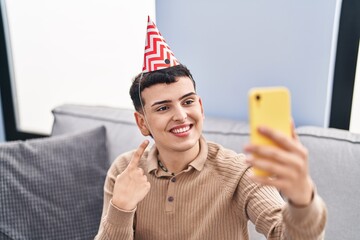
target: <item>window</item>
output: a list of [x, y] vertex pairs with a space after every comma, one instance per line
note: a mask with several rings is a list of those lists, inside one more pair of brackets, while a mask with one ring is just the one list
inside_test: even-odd
[[[2, 63], [7, 62], [9, 71], [1, 70], [1, 93], [4, 107], [13, 105], [13, 126], [8, 125], [5, 115], [6, 132], [11, 128], [18, 132], [46, 135], [50, 133], [53, 121], [51, 111], [56, 106], [67, 103], [76, 104], [102, 105], [118, 107], [132, 108], [131, 100], [128, 93], [132, 78], [141, 71], [147, 19], [148, 14], [155, 20], [155, 0], [150, 1], [144, 0], [139, 1], [115, 0], [59, 0], [55, 1], [39, 0], [26, 1], [16, 0], [1, 0], [1, 17], [5, 43], [2, 47]], [[12, 139], [7, 134], [7, 140]], [[10, 114], [4, 109], [6, 115]]]

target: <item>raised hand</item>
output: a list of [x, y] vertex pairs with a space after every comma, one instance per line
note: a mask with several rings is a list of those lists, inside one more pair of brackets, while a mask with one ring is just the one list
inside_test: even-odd
[[143, 169], [139, 167], [140, 159], [149, 143], [146, 139], [138, 148], [134, 153], [127, 168], [123, 172], [117, 176], [114, 187], [112, 202], [115, 206], [123, 210], [130, 211], [136, 208], [137, 204], [146, 196], [150, 189], [150, 184], [148, 181]]
[[[247, 162], [252, 166], [270, 173], [272, 177], [253, 176], [253, 179], [261, 184], [274, 186], [295, 205], [304, 206], [310, 203], [313, 192], [313, 186], [308, 169], [308, 153], [306, 148], [300, 143], [293, 127], [292, 130], [292, 139], [279, 132], [263, 127], [258, 129], [260, 133], [275, 142], [279, 147], [279, 148], [268, 146], [249, 145], [245, 147], [245, 151], [251, 153], [252, 155], [248, 157]], [[257, 156], [256, 159], [253, 155]]]

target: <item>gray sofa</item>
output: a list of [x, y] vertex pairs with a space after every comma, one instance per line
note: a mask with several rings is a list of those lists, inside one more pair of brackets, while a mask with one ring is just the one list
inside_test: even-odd
[[[116, 156], [126, 151], [136, 148], [144, 137], [139, 132], [133, 118], [133, 110], [105, 107], [70, 105], [64, 105], [53, 109], [54, 123], [51, 137], [42, 139], [0, 144], [0, 177], [1, 183], [0, 206], [0, 240], [5, 239], [91, 239], [95, 236], [100, 219], [102, 204], [102, 187], [107, 169]], [[328, 222], [326, 228], [326, 239], [360, 239], [360, 229], [358, 225], [360, 218], [360, 189], [358, 185], [360, 178], [360, 135], [352, 134], [347, 131], [306, 126], [296, 128], [302, 142], [308, 148], [310, 155], [310, 171], [319, 192], [327, 204], [328, 210]], [[206, 139], [217, 142], [240, 153], [249, 139], [248, 124], [243, 122], [217, 118], [206, 117], [204, 125], [204, 135]], [[257, 234], [251, 223], [249, 226], [251, 239], [266, 239]], [[19, 208], [26, 208], [26, 211], [19, 211]], [[12, 153], [21, 151], [21, 155]], [[36, 227], [40, 224], [45, 227]]]

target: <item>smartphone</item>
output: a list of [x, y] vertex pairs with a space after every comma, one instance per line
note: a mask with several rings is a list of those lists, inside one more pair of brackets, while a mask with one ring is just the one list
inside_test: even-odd
[[[250, 133], [250, 140], [252, 144], [261, 145], [268, 145], [275, 146], [277, 145], [267, 138], [258, 133], [258, 126], [265, 126], [280, 131], [289, 136], [291, 136], [291, 103], [289, 90], [285, 87], [266, 87], [264, 88], [253, 88], [249, 90], [249, 111]], [[254, 168], [253, 171], [255, 175], [266, 176], [270, 176], [267, 172]]]

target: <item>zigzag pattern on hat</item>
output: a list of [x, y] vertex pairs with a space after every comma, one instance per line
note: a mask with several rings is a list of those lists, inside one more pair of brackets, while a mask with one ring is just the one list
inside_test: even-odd
[[144, 62], [142, 72], [149, 72], [158, 70], [174, 66], [179, 65], [179, 63], [170, 49], [167, 43], [158, 30], [156, 26], [150, 19], [148, 16], [147, 33], [145, 45]]

